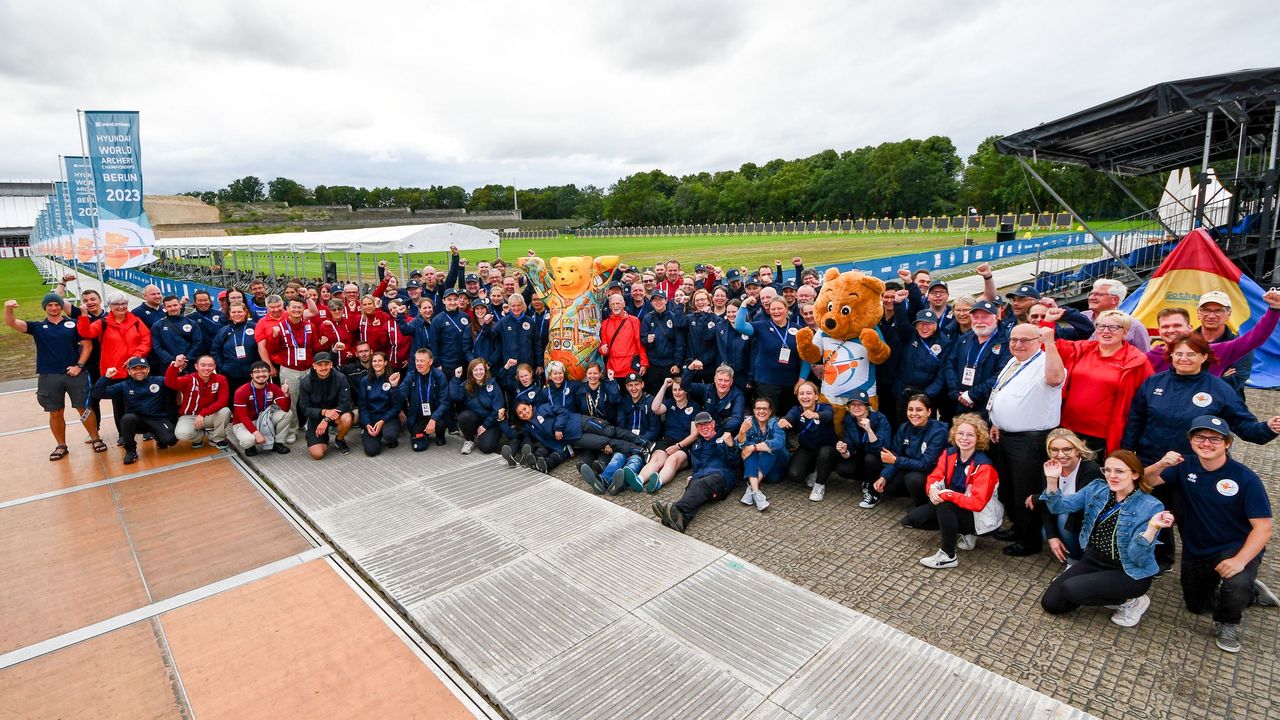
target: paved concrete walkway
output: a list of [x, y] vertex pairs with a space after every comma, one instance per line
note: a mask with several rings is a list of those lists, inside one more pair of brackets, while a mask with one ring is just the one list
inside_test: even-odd
[[331, 455], [318, 463], [303, 453], [252, 458], [254, 467], [369, 577], [493, 702], [513, 718], [850, 718], [854, 717], [1007, 718], [1088, 717], [1083, 713], [784, 580], [732, 554], [679, 533], [557, 479], [523, 469], [511, 469], [497, 456], [460, 455], [453, 437], [448, 446], [417, 454], [402, 445], [377, 457]]

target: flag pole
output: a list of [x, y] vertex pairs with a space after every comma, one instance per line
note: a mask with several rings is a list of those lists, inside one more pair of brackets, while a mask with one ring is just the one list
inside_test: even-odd
[[94, 178], [93, 165], [87, 142], [83, 110], [77, 109], [77, 122], [80, 135], [82, 153], [89, 165], [88, 175], [90, 188], [90, 196], [92, 204], [92, 212], [90, 217], [93, 239], [94, 258], [102, 296], [105, 303], [108, 294], [104, 276], [99, 226], [99, 209], [97, 204], [96, 187], [96, 182]]

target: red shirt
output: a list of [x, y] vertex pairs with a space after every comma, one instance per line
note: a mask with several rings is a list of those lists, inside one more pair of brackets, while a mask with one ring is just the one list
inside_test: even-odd
[[1099, 343], [1093, 340], [1079, 341], [1056, 340], [1056, 344], [1068, 373], [1068, 380], [1063, 392], [1063, 405], [1061, 415], [1061, 425], [1078, 433], [1106, 439], [1108, 452], [1118, 448], [1123, 434], [1133, 396], [1141, 384], [1153, 371], [1144, 353], [1126, 342], [1119, 351], [1109, 357], [1103, 357], [1098, 350]]
[[178, 409], [180, 415], [189, 415], [208, 416], [228, 406], [229, 390], [227, 380], [222, 374], [214, 373], [206, 380], [201, 379], [197, 372], [181, 376], [177, 367], [171, 363], [165, 371], [165, 386], [179, 393]]
[[369, 343], [371, 350], [385, 352], [389, 349], [388, 328], [392, 321], [389, 315], [381, 310], [375, 309], [372, 314], [358, 313], [354, 315], [348, 314], [346, 326], [356, 343], [363, 342]]
[[239, 387], [235, 394], [233, 406], [233, 422], [241, 424], [250, 432], [257, 432], [256, 420], [268, 404], [275, 403], [281, 410], [288, 411], [291, 401], [278, 384], [268, 382], [263, 389], [256, 389], [251, 382]]
[[[300, 371], [310, 370], [315, 351], [327, 348], [327, 343], [319, 342], [319, 334], [311, 320], [304, 320], [298, 323], [290, 322], [286, 319], [273, 325], [266, 338], [267, 346], [271, 360], [274, 365]], [[261, 331], [257, 331], [257, 335], [261, 337]]]

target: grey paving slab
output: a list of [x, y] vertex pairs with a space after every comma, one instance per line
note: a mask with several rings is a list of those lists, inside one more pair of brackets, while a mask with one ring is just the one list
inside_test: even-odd
[[628, 513], [618, 518], [601, 524], [540, 555], [551, 565], [598, 594], [629, 610], [634, 609], [692, 575], [723, 555], [722, 551], [678, 533], [671, 532], [655, 522]]
[[354, 452], [347, 457], [334, 452], [319, 461], [313, 460], [299, 442], [293, 446], [293, 452], [288, 455], [258, 456], [249, 460], [270, 482], [294, 504], [307, 514], [323, 510], [388, 489], [408, 480], [404, 475], [387, 472], [373, 463], [379, 458], [367, 458]]
[[722, 662], [755, 689], [767, 694], [775, 690], [823, 647], [857, 619], [858, 615], [732, 556], [725, 556], [640, 608], [636, 614]]
[[558, 482], [541, 482], [523, 491], [506, 496], [474, 511], [473, 515], [506, 537], [534, 552], [550, 549], [577, 537], [600, 523], [629, 516], [629, 512], [592, 495]]
[[855, 622], [769, 699], [803, 720], [881, 717], [976, 718], [989, 717], [1030, 718], [1088, 718], [1086, 714], [965, 661], [864, 616], [857, 616]]
[[800, 720], [772, 702], [766, 701], [757, 708], [748, 716], [747, 720]]
[[522, 492], [537, 486], [546, 487], [559, 483], [545, 475], [523, 468], [510, 469], [503, 460], [490, 456], [463, 472], [447, 473], [424, 478], [424, 485], [434, 493], [461, 508], [471, 510], [503, 499], [513, 494]]
[[498, 695], [499, 705], [514, 718], [588, 720], [599, 718], [653, 719], [684, 718], [705, 718], [709, 720], [732, 720], [746, 717], [763, 702], [763, 696], [726, 671], [659, 630], [627, 615], [519, 681]]
[[535, 556], [525, 555], [478, 579], [409, 608], [410, 614], [438, 645], [486, 692], [494, 696], [507, 686], [620, 617], [624, 610], [588, 591]]
[[348, 555], [363, 556], [442, 523], [458, 520], [464, 517], [464, 512], [431, 492], [417, 479], [400, 485], [311, 514], [313, 520], [333, 542], [339, 545]]
[[519, 545], [497, 534], [473, 518], [461, 517], [408, 537], [399, 542], [363, 555], [351, 553], [362, 569], [398, 603], [405, 608], [482, 576], [526, 553]]

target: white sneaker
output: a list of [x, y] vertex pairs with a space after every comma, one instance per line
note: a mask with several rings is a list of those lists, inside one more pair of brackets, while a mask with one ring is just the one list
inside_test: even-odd
[[758, 511], [764, 511], [769, 507], [769, 503], [763, 492], [759, 491], [754, 491], [753, 498], [754, 504]]
[[809, 497], [810, 501], [819, 502], [823, 500], [825, 495], [825, 484], [819, 484], [815, 483], [811, 486], [813, 488]]
[[933, 555], [919, 560], [920, 564], [933, 569], [955, 568], [958, 564], [957, 558], [953, 556], [949, 556], [940, 549]]
[[1138, 624], [1142, 616], [1149, 607], [1151, 602], [1149, 597], [1145, 594], [1121, 604], [1111, 617], [1112, 622], [1123, 627], [1132, 627]]
[[474, 441], [464, 441], [461, 448], [461, 454], [467, 455], [472, 453], [475, 445]]
[[755, 491], [748, 485], [740, 502], [745, 505], [752, 505], [754, 502], [754, 497]]
[[809, 473], [806, 477], [806, 486], [811, 488], [815, 487], [816, 481], [816, 471]]
[[960, 550], [971, 551], [975, 549], [977, 536], [974, 534], [962, 534], [957, 537], [956, 544], [957, 549]]

